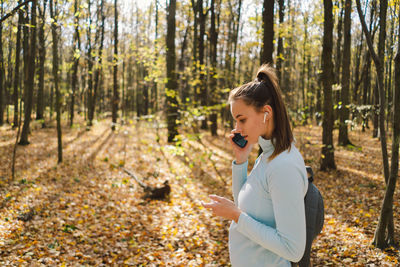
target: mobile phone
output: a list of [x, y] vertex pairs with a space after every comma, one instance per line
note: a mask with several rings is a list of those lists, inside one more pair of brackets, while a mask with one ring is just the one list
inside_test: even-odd
[[244, 137], [239, 133], [235, 133], [233, 138], [232, 139], [234, 143], [238, 145], [238, 146], [242, 148], [245, 147], [248, 141], [244, 139]]

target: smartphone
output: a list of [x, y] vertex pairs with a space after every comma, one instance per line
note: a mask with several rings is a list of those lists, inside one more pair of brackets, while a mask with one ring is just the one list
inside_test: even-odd
[[233, 138], [232, 139], [234, 143], [238, 145], [238, 146], [242, 148], [245, 147], [248, 141], [244, 139], [244, 137], [239, 133], [235, 133]]

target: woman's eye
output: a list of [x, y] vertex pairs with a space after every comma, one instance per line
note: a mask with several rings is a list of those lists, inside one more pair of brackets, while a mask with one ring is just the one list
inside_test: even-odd
[[246, 119], [241, 119], [243, 120], [240, 120], [241, 123], [245, 123]]

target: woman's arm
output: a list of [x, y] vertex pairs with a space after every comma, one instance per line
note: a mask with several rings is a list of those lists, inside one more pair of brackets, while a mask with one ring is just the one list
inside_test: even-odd
[[[266, 225], [256, 220], [242, 211], [238, 220], [237, 230], [249, 238], [263, 247], [290, 261], [296, 262], [300, 260], [304, 252], [306, 240], [306, 230], [304, 204], [304, 184], [302, 174], [295, 168], [291, 168], [282, 163], [280, 166], [276, 166], [268, 179], [268, 184], [271, 195], [272, 202], [276, 225], [276, 229]], [[255, 205], [263, 205], [263, 203], [255, 203]]]
[[233, 161], [232, 166], [232, 187], [234, 202], [237, 207], [238, 205], [238, 195], [240, 190], [247, 179], [248, 160], [241, 164], [236, 164], [236, 161]]

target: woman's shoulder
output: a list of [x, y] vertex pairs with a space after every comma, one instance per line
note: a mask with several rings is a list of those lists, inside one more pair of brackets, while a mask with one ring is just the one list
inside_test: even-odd
[[291, 147], [282, 152], [274, 158], [269, 161], [269, 166], [270, 168], [279, 167], [289, 167], [298, 163], [301, 162], [304, 164], [304, 161], [300, 153], [294, 144], [292, 144]]
[[301, 176], [306, 176], [305, 164], [303, 159], [300, 153], [294, 145], [292, 144], [291, 148], [284, 151], [278, 155], [273, 159], [269, 161], [267, 171], [267, 179], [269, 178], [285, 176], [291, 176], [295, 174], [299, 174]]

